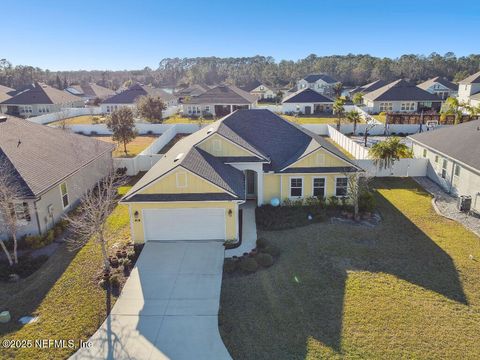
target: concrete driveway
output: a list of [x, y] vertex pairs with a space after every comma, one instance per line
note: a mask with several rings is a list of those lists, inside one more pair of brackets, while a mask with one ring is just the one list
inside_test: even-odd
[[73, 355], [71, 359], [170, 359], [174, 360], [187, 359], [231, 359], [221, 339], [218, 328], [218, 315], [224, 255], [224, 247], [220, 241], [195, 241], [157, 242], [147, 242], [123, 290], [110, 315], [91, 339], [93, 346], [88, 349], [82, 349]]

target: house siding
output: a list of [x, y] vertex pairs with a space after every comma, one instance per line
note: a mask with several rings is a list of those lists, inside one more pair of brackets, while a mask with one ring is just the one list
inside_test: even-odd
[[[352, 165], [332, 155], [324, 150], [320, 149], [316, 151], [290, 166], [290, 168], [311, 167], [325, 166], [326, 167], [351, 166]], [[323, 163], [321, 160], [323, 157]]]
[[[198, 145], [198, 147], [212, 155], [221, 157], [234, 156], [246, 157], [253, 156], [250, 152], [216, 134], [208, 138]], [[220, 144], [219, 148], [214, 146], [218, 146]]]

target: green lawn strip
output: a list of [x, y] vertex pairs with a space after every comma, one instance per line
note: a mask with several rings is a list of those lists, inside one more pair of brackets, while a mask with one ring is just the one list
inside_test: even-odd
[[383, 123], [387, 122], [386, 121], [386, 115], [372, 115], [375, 119]]
[[[38, 315], [39, 319], [36, 323], [20, 326], [13, 322], [7, 325], [0, 325], [0, 342], [4, 339], [15, 339], [19, 340], [28, 339], [62, 339], [87, 340], [98, 328], [106, 317], [106, 300], [105, 291], [99, 287], [95, 279], [97, 275], [101, 273], [102, 259], [99, 247], [91, 241], [77, 252], [69, 252], [64, 244], [47, 262], [41, 269], [28, 278], [14, 284], [0, 283], [0, 299], [6, 303], [6, 307], [12, 310], [15, 321], [18, 316], [31, 314]], [[130, 241], [128, 207], [124, 205], [118, 205], [108, 219], [108, 237], [110, 246], [116, 243], [125, 243]], [[30, 359], [63, 359], [69, 356], [73, 351], [69, 349], [32, 349], [8, 350], [3, 349], [1, 358]], [[117, 298], [112, 297], [112, 306]]]
[[283, 251], [271, 268], [247, 276], [225, 277], [222, 284], [220, 319], [220, 332], [225, 343], [234, 358], [249, 359], [311, 359], [328, 358], [349, 359], [372, 358], [378, 359], [415, 358], [443, 359], [448, 358], [477, 358], [480, 351], [480, 344], [477, 340], [480, 335], [480, 263], [469, 258], [470, 254], [480, 260], [480, 239], [459, 224], [436, 215], [431, 205], [431, 197], [411, 179], [376, 179], [373, 184], [378, 190], [376, 195], [383, 222], [374, 228], [321, 223], [295, 229], [278, 231], [259, 231], [259, 237], [265, 237]]
[[[193, 119], [189, 117], [179, 116], [181, 115], [176, 115], [168, 118], [163, 121], [164, 124], [175, 124], [179, 123], [194, 124], [200, 124], [200, 119]], [[207, 124], [211, 123], [215, 121], [214, 119], [203, 119], [201, 121], [203, 124]]]
[[101, 115], [80, 115], [82, 116], [78, 116], [62, 120], [56, 121], [49, 123], [49, 125], [54, 126], [60, 126], [64, 125], [68, 126], [75, 125], [80, 125], [93, 124], [93, 117], [97, 117], [102, 123], [105, 119], [105, 116]]

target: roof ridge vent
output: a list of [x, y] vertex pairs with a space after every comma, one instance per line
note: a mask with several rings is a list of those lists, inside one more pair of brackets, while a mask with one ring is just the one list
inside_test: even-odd
[[183, 157], [184, 153], [180, 153], [175, 157], [174, 162], [180, 161], [179, 160]]
[[211, 127], [207, 130], [207, 134], [211, 134], [214, 130], [213, 127]]

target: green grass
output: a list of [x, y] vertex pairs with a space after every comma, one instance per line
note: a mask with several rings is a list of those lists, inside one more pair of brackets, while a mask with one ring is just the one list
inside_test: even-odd
[[[247, 276], [223, 278], [220, 317], [220, 333], [234, 359], [478, 359], [480, 351], [480, 239], [460, 225], [437, 215], [431, 205], [431, 197], [411, 179], [377, 179], [374, 183], [379, 210], [383, 218], [382, 224], [374, 228], [322, 223], [294, 229], [272, 232], [259, 232], [259, 236], [266, 238], [283, 251], [277, 261], [271, 268]], [[476, 260], [469, 259], [471, 253]]]
[[81, 115], [83, 116], [79, 116], [66, 119], [49, 123], [49, 125], [56, 126], [63, 126], [63, 125], [67, 126], [76, 125], [91, 124], [93, 123], [93, 119], [91, 118], [95, 117], [99, 118], [102, 123], [105, 119], [105, 116], [99, 115]]
[[335, 124], [337, 119], [336, 117], [330, 116], [319, 117], [309, 116], [298, 116], [282, 115], [282, 117], [290, 121], [300, 124]]
[[123, 144], [119, 144], [115, 141], [109, 136], [95, 136], [95, 138], [106, 142], [113, 143], [117, 144], [117, 148], [113, 151], [112, 156], [115, 157], [135, 157], [144, 150], [154, 141], [159, 137], [157, 136], [143, 135], [139, 135], [133, 140], [127, 144], [127, 156], [123, 150]]
[[[0, 342], [5, 339], [13, 340], [40, 339], [64, 339], [87, 340], [98, 328], [106, 317], [106, 293], [97, 285], [96, 276], [101, 273], [102, 259], [99, 246], [90, 242], [77, 252], [70, 252], [65, 245], [61, 246], [38, 271], [29, 277], [17, 283], [0, 283], [0, 306], [10, 310], [14, 320], [8, 324], [0, 324]], [[130, 241], [130, 232], [128, 207], [124, 205], [118, 205], [108, 219], [107, 226], [109, 245], [112, 246], [116, 243], [126, 243]], [[75, 350], [63, 349], [43, 349], [28, 348], [19, 350], [9, 349], [0, 349], [0, 359], [36, 359], [40, 360], [63, 359], [67, 358]], [[32, 324], [20, 326], [17, 321], [19, 317], [32, 314], [39, 316], [39, 320]], [[116, 300], [113, 296], [112, 307]], [[128, 191], [128, 185], [122, 191]]]
[[[184, 117], [180, 115], [176, 115], [168, 118], [164, 120], [163, 124], [175, 124], [180, 123], [195, 124], [199, 124], [200, 121], [197, 119], [193, 119], [188, 117]], [[205, 124], [211, 123], [215, 121], [216, 120], [202, 120], [202, 123]]]
[[372, 115], [373, 117], [374, 118], [379, 121], [383, 123], [387, 122], [386, 121], [386, 115]]

